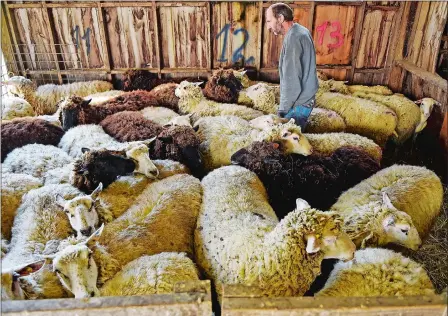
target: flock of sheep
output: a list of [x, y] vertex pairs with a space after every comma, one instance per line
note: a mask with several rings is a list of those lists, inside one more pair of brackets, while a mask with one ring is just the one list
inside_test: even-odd
[[9, 94], [3, 101], [1, 141], [2, 179], [1, 199], [2, 265], [2, 299], [34, 299], [171, 293], [176, 282], [211, 279], [221, 299], [222, 284], [256, 285], [268, 296], [301, 296], [307, 292], [321, 272], [323, 259], [340, 259], [315, 296], [380, 296], [432, 294], [436, 292], [422, 262], [417, 262], [384, 247], [394, 244], [417, 251], [440, 213], [443, 201], [443, 187], [437, 175], [424, 167], [401, 165], [381, 169], [383, 148], [388, 141], [399, 146], [422, 131], [436, 101], [428, 98], [419, 101], [420, 107], [402, 95], [393, 93], [387, 87], [350, 85], [319, 75], [320, 87], [306, 133], [292, 122], [276, 116], [279, 93], [277, 85], [250, 81], [244, 71], [219, 69], [205, 83], [182, 80], [161, 79], [146, 71], [128, 71], [124, 77], [124, 91], [114, 90], [109, 82], [97, 81], [35, 87], [31, 80], [14, 76], [6, 82]]

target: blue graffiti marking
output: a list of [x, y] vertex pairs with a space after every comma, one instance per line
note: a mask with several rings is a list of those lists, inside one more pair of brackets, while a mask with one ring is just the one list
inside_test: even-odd
[[228, 36], [229, 31], [231, 26], [230, 24], [226, 24], [221, 31], [217, 34], [216, 39], [217, 39], [222, 35], [220, 34], [225, 33], [224, 37], [224, 41], [220, 58], [217, 60], [220, 62], [226, 62], [228, 59], [225, 58], [225, 50], [227, 46]]
[[[89, 55], [91, 46], [90, 43], [90, 36], [91, 30], [89, 26], [86, 30], [85, 34], [81, 38], [81, 39], [86, 41], [87, 55]], [[79, 38], [80, 32], [79, 27], [77, 24], [74, 29], [73, 29], [71, 33], [72, 37], [75, 37], [75, 47], [78, 48], [79, 42]]]
[[[255, 63], [255, 58], [252, 56], [245, 60], [245, 58], [242, 52], [243, 52], [248, 42], [250, 37], [248, 31], [244, 28], [239, 28], [233, 32], [234, 37], [235, 36], [242, 32], [243, 34], [243, 41], [242, 45], [235, 50], [232, 55], [232, 63], [237, 63], [241, 58], [247, 64], [251, 64]], [[229, 32], [231, 28], [231, 24], [226, 24], [217, 35], [216, 38], [217, 39], [224, 33], [223, 45], [220, 57], [217, 62], [226, 62], [229, 60], [225, 56], [226, 49], [228, 41]]]

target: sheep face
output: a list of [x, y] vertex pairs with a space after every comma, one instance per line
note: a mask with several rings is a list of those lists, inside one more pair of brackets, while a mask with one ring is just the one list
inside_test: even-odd
[[286, 128], [281, 131], [281, 139], [280, 139], [282, 143], [286, 153], [292, 153], [299, 154], [305, 156], [311, 155], [313, 151], [312, 152], [312, 147], [307, 138], [301, 133], [291, 132]]
[[243, 88], [248, 88], [250, 85], [250, 80], [246, 73], [248, 71], [246, 71], [242, 69], [240, 70], [234, 70], [233, 73], [235, 77], [239, 80], [240, 80], [241, 84], [242, 84]]
[[383, 211], [387, 214], [382, 221], [382, 226], [383, 232], [380, 232], [380, 236], [385, 235], [383, 243], [385, 244], [390, 243], [395, 243], [404, 246], [413, 250], [417, 250], [422, 243], [417, 230], [412, 221], [411, 217], [406, 213], [398, 210], [394, 207], [386, 193], [383, 193]]
[[98, 198], [98, 194], [102, 191], [102, 183], [95, 189], [91, 195], [83, 196], [76, 197], [71, 200], [67, 201], [64, 206], [64, 210], [68, 217], [71, 225], [76, 232], [78, 237], [85, 236], [90, 236], [94, 232], [95, 228], [99, 223], [99, 217], [96, 209], [95, 208], [95, 202]]
[[99, 291], [96, 285], [98, 274], [98, 269], [92, 255], [92, 252], [85, 243], [80, 244], [67, 246], [64, 250], [58, 252], [53, 260], [53, 268], [63, 286], [69, 291], [74, 294], [75, 298], [86, 298], [95, 296], [99, 296]]
[[259, 130], [267, 129], [278, 124], [287, 123], [289, 120], [285, 118], [281, 118], [276, 115], [272, 114], [268, 114], [270, 115], [264, 115], [251, 120], [249, 123], [252, 128], [261, 129]]
[[73, 97], [68, 97], [62, 100], [58, 105], [59, 111], [60, 109], [59, 119], [61, 123], [63, 130], [66, 131], [73, 127], [74, 127], [80, 124], [80, 117], [82, 114], [82, 109], [88, 106], [91, 100], [91, 99], [86, 100], [80, 97], [72, 96]]
[[99, 291], [96, 285], [98, 276], [98, 268], [90, 250], [87, 245], [90, 243], [95, 243], [101, 234], [104, 228], [104, 224], [87, 239], [75, 245], [69, 245], [54, 255], [50, 256], [53, 260], [53, 270], [57, 275], [64, 288], [74, 294], [75, 298], [86, 298], [100, 295]]
[[134, 172], [143, 174], [147, 177], [151, 179], [155, 179], [159, 176], [159, 171], [155, 165], [149, 157], [149, 151], [148, 147], [144, 144], [140, 144], [127, 150], [126, 152], [126, 156], [131, 159], [135, 161], [136, 166]]
[[189, 115], [179, 116], [175, 117], [171, 119], [168, 123], [164, 125], [164, 127], [173, 126], [185, 126], [192, 127], [190, 119], [192, 115], [193, 114], [187, 114]]
[[1, 300], [21, 300], [25, 299], [25, 295], [23, 290], [21, 286], [19, 278], [30, 274], [35, 272], [39, 270], [44, 266], [45, 260], [40, 260], [35, 262], [19, 266], [15, 268], [8, 270], [2, 270], [1, 287]]
[[194, 98], [200, 96], [202, 99], [202, 92], [200, 87], [199, 87], [202, 83], [203, 82], [191, 83], [187, 81], [182, 81], [176, 89], [175, 91], [175, 95], [179, 98], [189, 98], [193, 97]]
[[415, 102], [415, 103], [420, 106], [420, 110], [421, 116], [420, 121], [418, 125], [415, 130], [415, 133], [421, 132], [426, 126], [427, 125], [427, 121], [431, 114], [435, 104], [440, 106], [440, 103], [431, 98], [424, 98]]
[[9, 79], [3, 82], [2, 83], [2, 84], [7, 86], [7, 88], [8, 92], [12, 94], [21, 98], [26, 98], [26, 97], [30, 92], [34, 92], [36, 90], [36, 86], [31, 80], [21, 76], [14, 76]]
[[354, 244], [346, 233], [342, 232], [336, 232], [329, 228], [325, 227], [323, 231], [322, 235], [317, 235], [313, 234], [307, 235], [307, 245], [306, 249], [307, 253], [315, 253], [321, 251], [324, 255], [324, 259], [339, 259], [344, 261], [353, 259], [354, 253], [356, 249], [356, 245]]

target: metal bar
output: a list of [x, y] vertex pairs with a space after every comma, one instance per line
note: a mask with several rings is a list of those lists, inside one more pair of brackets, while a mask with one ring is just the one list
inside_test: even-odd
[[9, 10], [9, 6], [7, 1], [3, 1], [3, 8], [5, 12], [5, 16], [9, 27], [9, 34], [12, 40], [14, 47], [15, 52], [16, 50], [17, 58], [18, 58], [21, 69], [18, 71], [22, 71], [22, 75], [25, 75], [25, 67], [20, 55], [20, 51], [16, 37]]

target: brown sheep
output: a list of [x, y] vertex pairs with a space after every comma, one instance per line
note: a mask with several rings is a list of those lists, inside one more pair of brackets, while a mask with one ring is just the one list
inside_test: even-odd
[[105, 132], [116, 139], [121, 142], [125, 142], [147, 140], [156, 136], [158, 138], [149, 146], [149, 150], [151, 159], [171, 159], [185, 164], [195, 176], [201, 176], [203, 169], [202, 162], [199, 152], [199, 139], [192, 128], [187, 126], [170, 126], [164, 127], [159, 124], [147, 119], [139, 112], [124, 111], [108, 117], [100, 123]]
[[1, 161], [3, 162], [7, 155], [9, 153], [16, 148], [22, 147], [26, 145], [35, 143], [38, 144], [57, 146], [65, 132], [60, 127], [56, 126], [49, 122], [41, 119], [33, 118], [17, 118], [10, 121], [2, 121], [1, 140]]
[[89, 106], [89, 100], [74, 96], [67, 98], [61, 102], [59, 106], [61, 110], [60, 117], [63, 129], [67, 130], [72, 127], [85, 124], [97, 124], [110, 115], [124, 111], [138, 111], [149, 106], [158, 106], [157, 100], [147, 91], [138, 90], [136, 91], [128, 92], [100, 104]]
[[232, 69], [219, 69], [213, 73], [203, 89], [203, 93], [206, 98], [219, 102], [226, 103], [237, 103], [238, 99], [239, 93], [243, 88], [240, 80], [236, 78]]
[[151, 91], [152, 96], [157, 100], [158, 104], [158, 106], [168, 108], [178, 113], [179, 110], [178, 105], [179, 99], [175, 94], [175, 90], [179, 84], [175, 83], [166, 83], [160, 85], [156, 87], [152, 90]]

